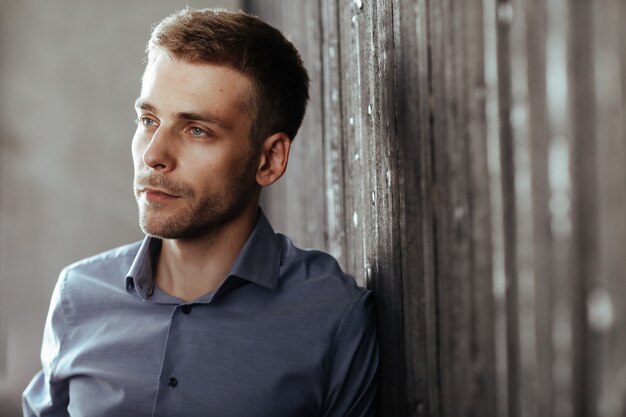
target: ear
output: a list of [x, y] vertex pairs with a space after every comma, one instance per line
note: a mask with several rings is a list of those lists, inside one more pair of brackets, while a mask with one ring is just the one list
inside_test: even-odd
[[279, 132], [267, 137], [263, 143], [256, 178], [257, 183], [262, 186], [268, 186], [276, 182], [282, 176], [286, 169], [288, 161], [291, 142], [290, 138], [285, 133]]

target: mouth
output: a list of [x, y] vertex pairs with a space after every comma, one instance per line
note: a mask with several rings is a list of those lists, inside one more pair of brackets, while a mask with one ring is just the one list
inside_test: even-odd
[[143, 194], [148, 201], [153, 202], [164, 202], [169, 201], [180, 198], [179, 196], [171, 194], [163, 190], [155, 188], [145, 187], [147, 188], [142, 188], [138, 190], [140, 194]]

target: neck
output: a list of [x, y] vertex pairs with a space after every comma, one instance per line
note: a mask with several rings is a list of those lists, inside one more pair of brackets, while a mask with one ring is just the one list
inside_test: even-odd
[[254, 206], [232, 221], [204, 236], [192, 239], [164, 239], [156, 269], [155, 280], [160, 289], [169, 294], [188, 302], [216, 290], [224, 280], [231, 269], [255, 224], [257, 216], [257, 207]]

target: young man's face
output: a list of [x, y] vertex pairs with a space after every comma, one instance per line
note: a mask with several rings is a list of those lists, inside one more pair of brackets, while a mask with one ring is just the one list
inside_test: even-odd
[[173, 60], [159, 54], [147, 67], [142, 84], [141, 95], [137, 101], [138, 126], [132, 142], [135, 177], [134, 191], [138, 203], [141, 229], [147, 234], [170, 239], [201, 237], [241, 215], [244, 209], [257, 202], [259, 189], [255, 180], [257, 161], [249, 137], [251, 122], [246, 105], [251, 83], [248, 78], [236, 71], [226, 67], [207, 64], [192, 64]]

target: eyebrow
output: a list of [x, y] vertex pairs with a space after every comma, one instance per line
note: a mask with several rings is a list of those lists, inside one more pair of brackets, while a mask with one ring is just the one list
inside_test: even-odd
[[[223, 129], [231, 129], [233, 126], [222, 119], [213, 115], [204, 113], [186, 112], [178, 112], [173, 114], [173, 118], [181, 120], [200, 121], [209, 123], [214, 124], [218, 126]], [[135, 102], [135, 109], [148, 111], [154, 113], [158, 113], [157, 108], [153, 105], [149, 103], [145, 102], [138, 98]]]

